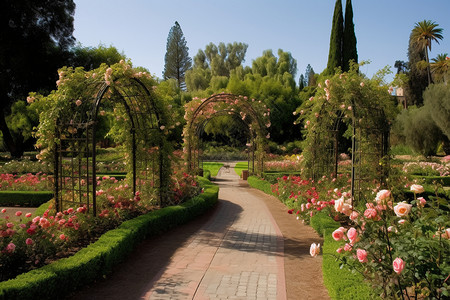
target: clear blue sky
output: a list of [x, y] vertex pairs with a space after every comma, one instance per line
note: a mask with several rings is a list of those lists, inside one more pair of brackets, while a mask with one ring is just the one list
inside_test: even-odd
[[[167, 38], [170, 28], [178, 21], [184, 33], [191, 57], [211, 42], [216, 43], [243, 42], [249, 44], [244, 65], [249, 65], [267, 49], [272, 49], [276, 56], [278, 48], [290, 52], [297, 61], [298, 68], [297, 75], [304, 74], [307, 64], [311, 64], [316, 73], [322, 72], [327, 64], [331, 26], [335, 0], [229, 0], [225, 1], [203, 0], [130, 0], [126, 1], [112, 0], [75, 0], [76, 5], [74, 37], [84, 46], [112, 45], [132, 60], [134, 66], [142, 66], [158, 77], [162, 77]], [[363, 67], [362, 71], [370, 77], [378, 70], [387, 65], [393, 67], [395, 60], [407, 60], [407, 48], [410, 33], [416, 22], [426, 19], [434, 21], [443, 29], [444, 40], [432, 45], [430, 59], [441, 53], [450, 53], [450, 0], [352, 0], [359, 60], [370, 60], [371, 64]], [[346, 0], [342, 0], [344, 9]]]

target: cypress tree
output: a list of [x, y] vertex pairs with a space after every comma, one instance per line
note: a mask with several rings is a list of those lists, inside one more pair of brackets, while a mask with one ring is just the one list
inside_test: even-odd
[[350, 67], [349, 61], [352, 60], [356, 63], [358, 63], [357, 46], [356, 48], [357, 42], [354, 29], [353, 16], [353, 12], [351, 0], [346, 0], [345, 16], [345, 20], [343, 36], [342, 51], [342, 56], [343, 62], [342, 60], [343, 71], [345, 72], [349, 71]]
[[326, 72], [327, 74], [331, 75], [335, 73], [335, 68], [342, 67], [342, 48], [343, 32], [344, 30], [342, 5], [341, 0], [336, 0], [332, 24], [332, 27], [330, 39], [330, 46], [329, 51], [328, 62]]
[[163, 74], [165, 80], [172, 78], [176, 79], [178, 83], [178, 87], [185, 89], [185, 74], [187, 70], [191, 68], [192, 60], [189, 56], [187, 44], [180, 26], [178, 22], [175, 22], [175, 24], [170, 30], [167, 40], [165, 59], [165, 64]]

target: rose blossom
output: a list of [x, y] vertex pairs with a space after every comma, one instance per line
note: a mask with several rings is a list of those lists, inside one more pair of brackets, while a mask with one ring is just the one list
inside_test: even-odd
[[62, 240], [66, 239], [66, 236], [63, 234], [62, 234], [58, 237]]
[[33, 215], [31, 213], [27, 213], [25, 216], [25, 217], [29, 218]]
[[11, 243], [8, 244], [6, 248], [7, 251], [10, 252], [14, 252], [16, 247], [16, 246], [15, 244], [11, 242]]
[[14, 214], [19, 217], [22, 215], [22, 212], [20, 211], [18, 211]]
[[360, 262], [363, 263], [367, 262], [367, 254], [366, 250], [361, 249], [357, 249], [357, 257]]
[[393, 262], [393, 268], [395, 273], [400, 274], [403, 270], [405, 266], [405, 263], [401, 258], [397, 257]]
[[33, 244], [33, 240], [31, 238], [27, 238], [26, 240], [26, 244], [28, 245], [32, 245]]
[[410, 190], [414, 192], [416, 194], [425, 192], [424, 191], [424, 190], [423, 186], [417, 184], [413, 184], [412, 186], [411, 184]]
[[408, 215], [411, 209], [412, 205], [405, 202], [400, 202], [394, 207], [394, 211], [398, 218], [399, 217], [403, 217]]
[[337, 241], [342, 240], [344, 236], [344, 232], [342, 230], [338, 229], [336, 229], [332, 234], [333, 239]]
[[367, 218], [371, 219], [375, 219], [377, 216], [377, 210], [373, 208], [367, 208], [364, 213], [364, 216]]
[[447, 239], [450, 239], [450, 228], [447, 228], [444, 232], [444, 234], [442, 236]]
[[352, 250], [352, 246], [350, 244], [346, 243], [344, 246], [344, 251], [351, 251]]
[[427, 201], [422, 197], [418, 197], [417, 200], [418, 200], [417, 205], [421, 207], [424, 207]]
[[312, 257], [316, 257], [320, 252], [320, 242], [319, 244], [313, 243], [312, 242], [310, 249], [310, 254]]
[[387, 201], [384, 201], [389, 198], [391, 194], [392, 193], [388, 190], [383, 189], [378, 192], [376, 196], [376, 200], [378, 204], [383, 204]]
[[353, 227], [349, 229], [347, 233], [347, 236], [351, 243], [354, 244], [357, 238], [358, 234], [358, 233], [355, 228], [353, 228]]
[[335, 203], [334, 206], [336, 211], [338, 212], [342, 212], [342, 210], [344, 203], [344, 198], [342, 197], [340, 198], [336, 200], [335, 199]]
[[355, 221], [358, 217], [359, 216], [358, 212], [354, 211], [350, 214], [349, 218], [353, 221]]

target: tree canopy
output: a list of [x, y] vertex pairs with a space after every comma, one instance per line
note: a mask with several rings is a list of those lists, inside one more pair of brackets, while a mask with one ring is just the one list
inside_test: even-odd
[[33, 1], [21, 0], [2, 0], [0, 4], [0, 17], [1, 21], [0, 30], [0, 128], [6, 148], [15, 157], [20, 157], [23, 152], [23, 135], [13, 136], [4, 117], [9, 113], [11, 104], [20, 100], [24, 101], [30, 91], [49, 91], [54, 88], [57, 77], [57, 69], [65, 64], [69, 55], [68, 50], [75, 40], [73, 36], [73, 18], [75, 7], [73, 0], [63, 1], [37, 0]]

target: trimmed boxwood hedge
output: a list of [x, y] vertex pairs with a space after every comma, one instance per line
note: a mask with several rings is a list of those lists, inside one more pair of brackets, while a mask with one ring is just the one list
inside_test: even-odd
[[255, 176], [249, 176], [247, 179], [248, 184], [252, 187], [260, 190], [270, 195], [274, 195], [272, 192], [272, 184], [269, 182], [261, 179]]
[[[38, 269], [22, 274], [11, 280], [0, 282], [0, 299], [19, 299], [58, 298], [57, 295], [67, 295], [67, 293], [87, 284], [111, 272], [116, 264], [124, 260], [129, 253], [145, 238], [159, 234], [169, 229], [187, 222], [205, 212], [216, 204], [218, 199], [218, 186], [211, 183], [203, 178], [197, 178], [204, 189], [203, 193], [180, 205], [163, 208], [124, 222], [116, 229], [109, 231], [100, 237], [98, 241], [81, 250], [71, 257], [62, 259]], [[44, 204], [38, 210], [45, 210], [48, 204]]]
[[[322, 268], [324, 283], [328, 291], [329, 295], [332, 299], [378, 299], [377, 295], [372, 294], [373, 290], [368, 285], [364, 283], [363, 278], [360, 274], [355, 274], [346, 268], [340, 268], [339, 263], [335, 258], [339, 243], [333, 240], [331, 233], [341, 225], [335, 221], [325, 213], [322, 212], [312, 216], [310, 224], [316, 231], [320, 235], [324, 237], [324, 245], [322, 246], [323, 256], [323, 261]], [[248, 181], [250, 186], [263, 191], [268, 194], [273, 195], [270, 182], [266, 181], [254, 176], [249, 176]]]
[[361, 274], [351, 272], [348, 268], [344, 267], [341, 270], [337, 255], [336, 250], [341, 244], [332, 238], [332, 232], [341, 225], [326, 214], [327, 213], [320, 212], [312, 217], [310, 224], [316, 231], [320, 235], [324, 237], [324, 243], [322, 247], [323, 259], [322, 269], [324, 284], [327, 287], [330, 298], [335, 299], [349, 299], [347, 300], [359, 299], [363, 300], [368, 299], [381, 299], [378, 295], [374, 295], [372, 290], [368, 284], [364, 283], [364, 279]]
[[53, 198], [53, 191], [0, 191], [0, 206], [20, 206], [37, 207]]

